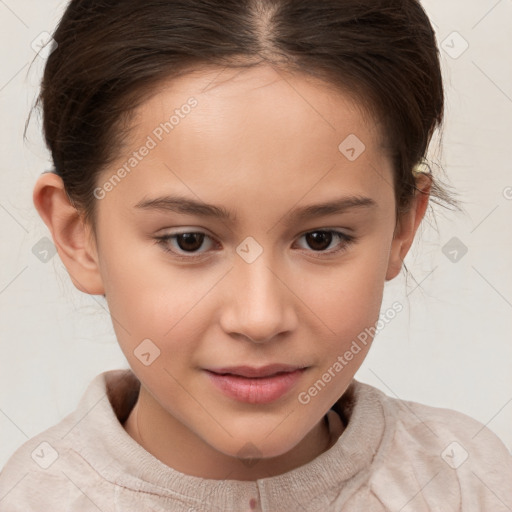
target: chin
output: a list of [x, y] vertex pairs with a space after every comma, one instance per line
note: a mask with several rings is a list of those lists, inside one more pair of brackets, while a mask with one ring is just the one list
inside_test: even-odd
[[[228, 456], [241, 459], [247, 459], [248, 462], [255, 459], [269, 459], [281, 456], [293, 449], [302, 439], [300, 436], [296, 438], [298, 431], [288, 432], [283, 431], [279, 434], [273, 431], [274, 427], [249, 433], [246, 430], [245, 435], [236, 436], [236, 438], [227, 436], [218, 443], [209, 443], [212, 447]], [[261, 434], [262, 431], [274, 433], [266, 437]]]

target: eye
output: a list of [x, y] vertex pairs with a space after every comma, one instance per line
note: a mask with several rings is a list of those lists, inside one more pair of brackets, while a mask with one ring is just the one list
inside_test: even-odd
[[[355, 242], [355, 237], [335, 230], [317, 230], [304, 233], [299, 240], [304, 238], [306, 242], [313, 251], [319, 253], [320, 256], [324, 254], [336, 254], [344, 251], [348, 249], [349, 245]], [[336, 242], [332, 250], [331, 243], [338, 241], [338, 245]], [[330, 246], [331, 250], [327, 250]]]
[[[164, 251], [170, 253], [179, 258], [189, 260], [200, 257], [205, 253], [214, 245], [214, 240], [204, 232], [182, 232], [155, 237], [156, 243], [162, 247]], [[357, 237], [334, 230], [315, 230], [303, 234], [299, 239], [303, 238], [313, 251], [308, 252], [318, 253], [318, 256], [337, 254], [342, 252], [348, 249], [349, 245], [355, 242]], [[203, 246], [205, 241], [209, 241], [208, 247], [204, 251], [199, 251]], [[331, 247], [332, 243], [337, 241], [333, 248]]]
[[179, 233], [164, 235], [159, 237], [155, 237], [157, 244], [161, 246], [167, 252], [174, 254], [180, 258], [190, 259], [202, 255], [205, 251], [197, 252], [202, 247], [205, 240], [209, 240], [213, 243], [213, 239], [206, 234], [201, 232], [182, 232], [184, 233]]

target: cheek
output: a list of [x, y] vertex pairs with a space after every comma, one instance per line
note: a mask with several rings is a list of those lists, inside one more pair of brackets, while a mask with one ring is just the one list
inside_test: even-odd
[[149, 339], [158, 347], [163, 357], [170, 353], [176, 358], [185, 350], [192, 351], [197, 334], [203, 330], [208, 319], [206, 311], [209, 293], [219, 279], [216, 271], [206, 272], [202, 275], [192, 274], [190, 270], [169, 265], [159, 255], [157, 249], [153, 247], [151, 257], [147, 251], [122, 257], [114, 250], [105, 261], [105, 271], [108, 276], [107, 298], [114, 328], [121, 347], [128, 359], [133, 356], [133, 352], [143, 340]]
[[315, 354], [318, 367], [298, 398], [299, 403], [322, 410], [328, 407], [341, 396], [364, 360], [370, 348], [380, 312], [384, 283], [384, 265], [377, 265], [371, 256], [360, 256], [334, 270], [309, 289], [304, 284], [302, 293], [308, 298], [308, 306], [318, 316], [310, 326], [310, 335], [315, 338]]
[[341, 395], [363, 362], [371, 346], [380, 312], [384, 285], [385, 265], [376, 261], [375, 255], [379, 252], [360, 253], [352, 259], [331, 272], [330, 277], [326, 276], [315, 286], [302, 292], [309, 298], [308, 304], [321, 320], [312, 331], [311, 335], [316, 337], [316, 355], [319, 366], [310, 385], [316, 386], [315, 382], [320, 382], [312, 391], [322, 396], [314, 402], [319, 406], [327, 406]]
[[386, 266], [382, 258], [378, 262], [370, 253], [366, 255], [359, 253], [353, 257], [344, 261], [336, 267], [325, 268], [322, 273], [318, 272], [303, 280], [298, 289], [297, 295], [304, 298], [305, 305], [317, 316], [325, 331], [330, 334], [336, 339], [345, 339], [377, 321], [379, 314], [383, 295]]

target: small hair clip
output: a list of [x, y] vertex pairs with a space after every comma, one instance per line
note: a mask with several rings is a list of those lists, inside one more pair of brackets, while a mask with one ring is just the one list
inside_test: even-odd
[[[422, 161], [421, 161], [415, 165], [414, 166], [412, 170], [412, 174], [416, 177], [421, 174], [430, 174], [430, 168], [426, 164], [424, 160], [422, 158]], [[425, 166], [429, 171], [425, 171]]]

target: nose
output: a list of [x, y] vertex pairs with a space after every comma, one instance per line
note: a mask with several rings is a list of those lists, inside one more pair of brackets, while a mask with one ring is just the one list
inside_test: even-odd
[[248, 339], [255, 343], [266, 343], [276, 338], [279, 334], [283, 335], [294, 330], [297, 324], [297, 317], [294, 307], [294, 295], [287, 285], [287, 280], [282, 271], [272, 268], [272, 262], [266, 257], [264, 252], [256, 261], [249, 263], [239, 258], [235, 263], [226, 283], [225, 298], [220, 319], [221, 326], [226, 333], [232, 336]]

